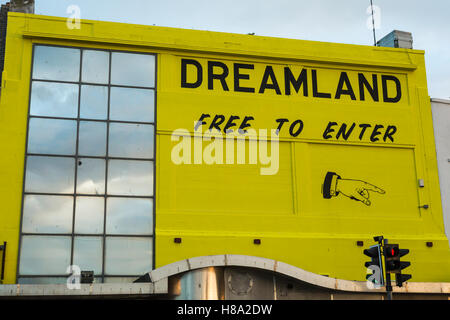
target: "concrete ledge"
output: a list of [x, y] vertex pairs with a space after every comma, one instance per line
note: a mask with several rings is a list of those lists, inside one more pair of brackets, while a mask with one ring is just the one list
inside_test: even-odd
[[66, 284], [44, 285], [22, 285], [18, 284], [10, 285], [0, 285], [0, 297], [16, 297], [37, 296], [41, 297], [58, 296], [138, 296], [143, 295], [166, 294], [168, 293], [168, 281], [167, 278], [153, 283], [126, 283], [104, 284], [81, 284], [79, 289], [68, 289]]
[[450, 105], [450, 100], [444, 99], [435, 98], [431, 98], [431, 102], [438, 103], [446, 104]]
[[[202, 256], [179, 261], [159, 268], [149, 272], [150, 279], [154, 282], [160, 281], [174, 275], [184, 272], [197, 269], [209, 267], [228, 266], [235, 266], [255, 268], [275, 272], [326, 289], [350, 292], [382, 293], [385, 292], [385, 288], [376, 289], [368, 287], [366, 281], [354, 281], [325, 277], [279, 261], [265, 258], [242, 255], [214, 255], [212, 256]], [[450, 283], [406, 282], [402, 288], [393, 286], [393, 292], [404, 293], [420, 293], [435, 294], [450, 293]]]

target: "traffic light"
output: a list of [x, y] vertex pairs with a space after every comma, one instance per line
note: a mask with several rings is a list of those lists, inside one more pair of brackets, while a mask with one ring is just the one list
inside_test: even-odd
[[409, 274], [405, 274], [397, 273], [396, 276], [396, 284], [398, 287], [402, 287], [403, 282], [405, 282], [409, 280], [412, 276]]
[[384, 284], [383, 267], [382, 262], [382, 258], [381, 254], [380, 245], [374, 245], [369, 248], [364, 250], [363, 253], [367, 256], [371, 258], [371, 261], [365, 263], [365, 267], [372, 270], [372, 274], [367, 274], [366, 279], [372, 283], [377, 286], [383, 286]]
[[398, 244], [387, 244], [384, 246], [385, 268], [386, 273], [394, 273], [396, 276], [396, 285], [401, 287], [403, 283], [411, 278], [411, 275], [407, 274], [401, 274], [402, 270], [410, 266], [410, 262], [406, 261], [400, 261], [400, 258], [404, 256], [409, 253], [409, 249], [400, 249]]

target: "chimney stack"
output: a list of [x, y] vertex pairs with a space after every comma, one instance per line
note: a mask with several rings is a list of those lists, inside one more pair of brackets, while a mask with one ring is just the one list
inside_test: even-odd
[[34, 14], [35, 10], [35, 0], [11, 0], [10, 5], [10, 11], [13, 12], [29, 13]]

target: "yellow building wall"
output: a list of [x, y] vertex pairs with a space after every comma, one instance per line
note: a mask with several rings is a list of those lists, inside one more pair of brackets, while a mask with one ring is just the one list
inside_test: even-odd
[[[373, 236], [381, 235], [404, 248], [410, 248], [408, 273], [413, 275], [412, 281], [450, 281], [450, 251], [444, 231], [430, 105], [427, 89], [423, 51], [337, 44], [90, 21], [82, 21], [80, 30], [66, 28], [66, 19], [10, 13], [0, 107], [0, 143], [2, 150], [0, 161], [0, 198], [1, 202], [0, 241], [8, 241], [5, 283], [15, 283], [18, 256], [32, 43], [39, 43], [157, 53], [157, 110], [155, 252], [155, 268], [190, 257], [220, 254], [242, 254], [279, 260], [315, 273], [343, 279], [365, 280], [363, 249], [373, 244]], [[260, 129], [270, 130], [278, 127], [277, 119], [288, 119], [277, 135], [280, 143], [268, 146], [270, 151], [279, 150], [277, 170], [268, 175], [260, 174], [270, 165], [261, 163], [258, 155], [256, 164], [250, 163], [250, 155], [246, 155], [244, 164], [238, 164], [237, 150], [226, 159], [226, 140], [209, 139], [208, 129], [215, 115], [223, 115], [222, 129], [231, 116], [236, 116], [234, 130], [248, 117], [248, 134], [227, 134], [227, 140], [251, 136], [244, 142], [233, 142], [232, 146], [246, 148], [264, 141]], [[337, 196], [325, 200], [322, 189], [326, 172], [334, 172], [340, 176], [339, 186], [360, 182], [369, 183], [370, 204], [353, 200], [343, 191]], [[196, 60], [202, 67], [203, 82], [196, 88], [182, 87], [182, 60]], [[402, 97], [397, 103], [383, 102], [382, 76], [395, 76], [401, 85]], [[308, 96], [304, 95], [302, 86], [297, 94], [291, 85], [291, 95], [285, 93], [285, 67], [296, 77], [306, 69]], [[361, 101], [358, 79], [360, 73], [371, 82], [376, 75], [380, 101], [375, 101], [365, 89], [365, 100]], [[218, 78], [208, 88], [208, 61], [219, 62], [229, 73], [225, 79], [228, 92]], [[205, 156], [224, 152], [223, 163], [209, 164], [195, 159], [195, 147]], [[303, 129], [297, 137], [289, 134], [289, 126], [296, 120], [302, 120]], [[313, 71], [318, 79], [316, 91], [331, 94], [331, 98], [314, 97]], [[347, 139], [335, 136], [344, 122], [347, 130], [355, 124]], [[186, 81], [193, 83], [198, 75], [190, 64], [186, 70]], [[349, 79], [341, 88], [344, 94], [336, 98], [337, 87], [344, 71]], [[239, 87], [255, 88], [255, 92], [237, 92], [234, 78], [240, 72]], [[190, 156], [176, 152], [183, 142], [192, 147]], [[267, 68], [272, 70], [263, 93], [259, 92]], [[205, 114], [201, 131], [194, 132], [194, 123]], [[394, 83], [388, 81], [387, 90], [391, 97], [397, 91]], [[173, 162], [177, 155], [184, 155], [190, 164]], [[252, 65], [251, 69], [236, 70], [236, 64]], [[394, 125], [396, 132], [385, 137], [386, 130]], [[275, 78], [280, 89], [279, 95], [272, 85]], [[354, 101], [348, 91], [349, 82], [355, 94]], [[423, 179], [425, 187], [419, 188], [417, 179]], [[370, 125], [362, 135], [361, 125]], [[331, 129], [325, 132], [331, 121], [336, 123]], [[426, 241], [433, 241], [433, 247], [426, 247]], [[364, 241], [364, 247], [357, 246], [356, 241]], [[182, 243], [175, 243], [173, 238], [182, 238]], [[261, 239], [261, 244], [254, 244], [253, 239]], [[216, 74], [224, 70], [215, 66]], [[372, 135], [377, 124], [379, 133]]]

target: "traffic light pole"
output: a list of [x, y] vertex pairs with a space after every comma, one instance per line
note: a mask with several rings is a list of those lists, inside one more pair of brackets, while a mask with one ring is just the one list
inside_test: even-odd
[[386, 288], [387, 296], [387, 300], [393, 300], [392, 297], [392, 292], [391, 277], [389, 273], [387, 273], [386, 276]]
[[[385, 282], [386, 286], [387, 300], [393, 300], [392, 291], [393, 290], [391, 282], [391, 278], [390, 273], [386, 272], [385, 271], [386, 276], [386, 280]], [[385, 247], [388, 243], [388, 239], [384, 239], [384, 243], [383, 250], [384, 252], [384, 245]]]

